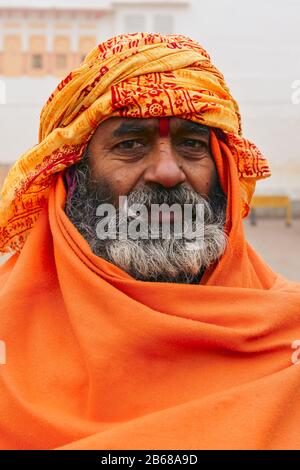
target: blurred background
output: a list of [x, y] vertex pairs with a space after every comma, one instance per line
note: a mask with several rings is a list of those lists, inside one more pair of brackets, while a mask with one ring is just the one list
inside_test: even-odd
[[248, 240], [275, 271], [300, 282], [300, 0], [251, 0], [212, 0], [208, 2], [198, 0], [0, 0], [0, 187], [8, 169], [19, 156], [38, 142], [39, 115], [43, 104], [61, 79], [80, 63], [88, 52], [99, 43], [116, 34], [141, 31], [185, 34], [199, 41], [209, 53], [215, 65], [222, 71], [233, 95], [238, 102], [241, 110], [244, 136], [254, 141], [270, 161], [272, 177], [257, 184], [251, 217], [244, 222]]

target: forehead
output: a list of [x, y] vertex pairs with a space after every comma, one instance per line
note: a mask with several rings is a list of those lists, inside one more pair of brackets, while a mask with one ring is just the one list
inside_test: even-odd
[[131, 133], [151, 130], [163, 132], [165, 135], [169, 129], [170, 132], [185, 131], [200, 134], [204, 136], [209, 136], [209, 127], [193, 121], [175, 117], [151, 118], [132, 118], [112, 117], [99, 124], [99, 125], [94, 134], [109, 135], [113, 137], [121, 136], [127, 133]]

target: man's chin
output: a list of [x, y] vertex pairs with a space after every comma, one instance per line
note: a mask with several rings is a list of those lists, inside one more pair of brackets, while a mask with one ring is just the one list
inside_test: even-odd
[[191, 253], [183, 240], [176, 240], [172, 238], [168, 240], [163, 239], [149, 240], [118, 240], [106, 243], [105, 245], [101, 244], [101, 249], [93, 250], [94, 253], [110, 262], [126, 272], [137, 280], [152, 282], [187, 283], [193, 283], [198, 276], [202, 270], [201, 257], [198, 252]]

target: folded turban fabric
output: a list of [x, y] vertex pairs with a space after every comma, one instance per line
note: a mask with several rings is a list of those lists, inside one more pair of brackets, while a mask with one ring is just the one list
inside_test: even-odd
[[242, 218], [247, 215], [256, 180], [270, 176], [268, 163], [256, 146], [242, 137], [240, 113], [236, 102], [231, 95], [222, 75], [212, 63], [208, 54], [198, 43], [182, 35], [167, 35], [138, 33], [117, 36], [95, 47], [86, 57], [83, 63], [60, 82], [45, 104], [40, 114], [39, 143], [22, 155], [10, 170], [3, 185], [0, 202], [0, 253], [20, 251], [48, 198], [50, 188], [55, 179], [55, 175], [79, 160], [99, 123], [112, 116], [147, 118], [166, 116], [176, 116], [204, 124], [222, 131], [224, 140], [233, 154], [239, 175]]

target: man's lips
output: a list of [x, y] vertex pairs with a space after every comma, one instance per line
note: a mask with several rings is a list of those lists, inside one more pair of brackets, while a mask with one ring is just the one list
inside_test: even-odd
[[[148, 214], [148, 222], [149, 224], [154, 223], [160, 223], [158, 224], [167, 223], [172, 223], [183, 220], [182, 219], [182, 217], [176, 213], [172, 212], [167, 212], [165, 213], [160, 211], [159, 213], [152, 213], [151, 215], [151, 210]], [[139, 214], [130, 214], [130, 219], [135, 219], [139, 218], [140, 220], [144, 220], [144, 219], [143, 215]]]
[[159, 211], [155, 210], [151, 210], [151, 208], [146, 208], [147, 216], [142, 210], [142, 212], [130, 210], [130, 205], [127, 212], [129, 219], [138, 219], [142, 221], [147, 220], [149, 224], [153, 223], [166, 224], [168, 223], [171, 224], [182, 221], [183, 215], [180, 211], [159, 210]]
[[181, 215], [177, 214], [179, 213], [169, 212], [160, 212], [156, 214], [155, 213], [151, 215], [151, 213], [149, 213], [148, 217], [148, 221], [149, 223], [154, 222], [161, 224], [168, 223], [172, 224], [178, 221], [178, 222], [182, 220]]

